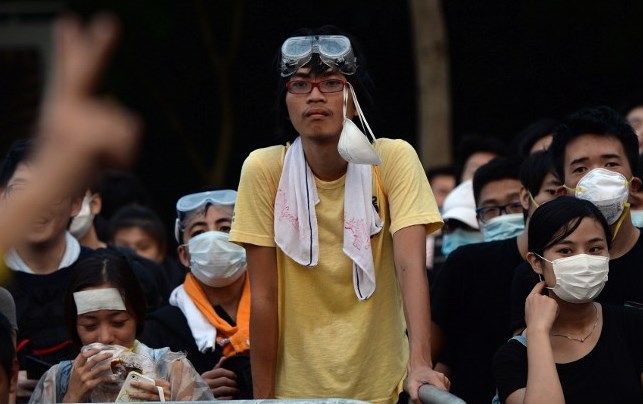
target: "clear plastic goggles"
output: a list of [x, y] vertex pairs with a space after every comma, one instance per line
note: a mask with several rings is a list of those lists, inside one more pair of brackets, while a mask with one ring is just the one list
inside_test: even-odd
[[231, 206], [235, 205], [237, 194], [236, 190], [221, 190], [209, 191], [185, 195], [178, 200], [176, 206], [177, 214], [177, 218], [175, 222], [175, 237], [178, 242], [180, 233], [183, 229], [183, 225], [188, 216], [201, 210], [209, 205]]
[[357, 68], [356, 58], [353, 52], [350, 41], [347, 37], [339, 35], [316, 35], [314, 36], [301, 36], [288, 38], [283, 44], [281, 48], [281, 63], [280, 68], [282, 77], [287, 77], [293, 74], [301, 67], [309, 63], [312, 58], [313, 53], [318, 54], [322, 62], [328, 66], [337, 69], [345, 75], [351, 75], [355, 73]]

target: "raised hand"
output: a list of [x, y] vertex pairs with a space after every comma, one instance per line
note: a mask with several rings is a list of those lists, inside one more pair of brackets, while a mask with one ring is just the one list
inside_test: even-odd
[[111, 102], [98, 98], [94, 94], [98, 81], [113, 50], [118, 36], [118, 24], [113, 16], [102, 14], [95, 18], [85, 27], [74, 17], [64, 17], [57, 23], [54, 36], [55, 48], [51, 79], [43, 101], [39, 124], [39, 137], [64, 152], [75, 153], [74, 159], [81, 159], [82, 163], [103, 163], [109, 165], [123, 166], [130, 163], [135, 153], [138, 140], [139, 123], [133, 114]]
[[554, 322], [558, 315], [558, 305], [555, 300], [542, 294], [546, 283], [542, 281], [536, 284], [526, 299], [525, 308], [525, 319], [527, 327], [530, 331], [545, 331], [548, 335]]

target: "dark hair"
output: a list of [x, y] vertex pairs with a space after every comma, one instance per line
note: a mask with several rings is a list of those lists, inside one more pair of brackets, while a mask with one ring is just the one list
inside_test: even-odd
[[139, 282], [125, 256], [116, 250], [110, 249], [97, 249], [89, 256], [76, 263], [71, 273], [65, 298], [66, 306], [66, 321], [69, 333], [76, 344], [82, 345], [76, 329], [77, 311], [73, 293], [88, 288], [109, 284], [119, 290], [128, 312], [135, 317], [137, 326], [136, 331], [139, 336], [142, 332], [145, 320], [146, 306], [145, 295]]
[[467, 160], [475, 153], [486, 152], [494, 154], [498, 156], [504, 156], [508, 153], [505, 144], [501, 140], [494, 136], [475, 134], [466, 134], [461, 139], [456, 147], [456, 168], [457, 182], [459, 183]]
[[578, 227], [583, 218], [589, 217], [600, 223], [604, 231], [608, 248], [611, 247], [611, 232], [607, 221], [595, 205], [591, 202], [570, 196], [561, 196], [542, 205], [536, 209], [532, 215], [528, 231], [528, 249], [529, 251], [542, 256], [544, 251], [557, 243], [575, 231]]
[[549, 173], [556, 175], [553, 164], [553, 157], [549, 149], [545, 150], [537, 151], [527, 156], [521, 165], [520, 170], [520, 181], [524, 188], [534, 196], [539, 193], [542, 187], [545, 176]]
[[643, 179], [643, 154], [640, 154], [638, 158], [638, 163], [636, 171], [633, 172], [633, 175], [638, 178]]
[[13, 332], [12, 327], [8, 319], [4, 315], [0, 314], [0, 366], [5, 372], [7, 379], [10, 380], [15, 356], [15, 352], [13, 338]]
[[11, 145], [4, 158], [0, 167], [0, 187], [5, 188], [14, 174], [18, 166], [18, 165], [29, 160], [32, 156], [35, 148], [35, 142], [31, 139], [18, 139]]
[[164, 226], [160, 218], [151, 208], [137, 204], [130, 204], [119, 209], [112, 217], [109, 223], [109, 240], [113, 242], [115, 236], [118, 231], [125, 228], [138, 227], [155, 239], [164, 252], [167, 246], [166, 231]]
[[519, 180], [520, 160], [516, 157], [498, 157], [479, 167], [474, 174], [473, 179], [473, 186], [474, 198], [477, 206], [479, 201], [479, 197], [482, 189], [488, 184], [495, 181], [506, 179], [512, 179]]
[[[16, 170], [20, 164], [29, 163], [34, 156], [36, 149], [39, 145], [36, 140], [29, 138], [23, 138], [15, 141], [10, 147], [0, 167], [0, 188], [6, 187], [11, 179], [14, 175]], [[84, 185], [76, 186], [70, 196], [73, 198], [82, 198], [86, 190]]]
[[[326, 25], [316, 28], [302, 28], [293, 32], [289, 37], [300, 36], [327, 35], [344, 35], [350, 40], [352, 49], [357, 61], [358, 66], [356, 72], [352, 75], [346, 75], [346, 79], [353, 87], [362, 109], [366, 116], [374, 107], [372, 94], [373, 88], [373, 82], [368, 72], [366, 60], [361, 45], [357, 39], [351, 35], [332, 25]], [[279, 76], [277, 92], [277, 98], [275, 106], [277, 118], [277, 136], [283, 140], [294, 140], [298, 135], [289, 118], [288, 112], [285, 100], [287, 91], [285, 86], [292, 76], [286, 77]], [[314, 73], [318, 74], [327, 70], [328, 66], [323, 63], [317, 54], [313, 54], [311, 61], [306, 66], [311, 68]], [[276, 55], [275, 60], [276, 72], [280, 71], [279, 66], [281, 59], [281, 46]]]
[[638, 163], [638, 139], [633, 129], [622, 116], [609, 107], [599, 106], [600, 107], [582, 109], [568, 116], [554, 131], [554, 135], [551, 147], [556, 171], [561, 181], [565, 181], [564, 168], [565, 149], [568, 143], [579, 136], [588, 134], [606, 137], [613, 137], [621, 142], [632, 172], [636, 172]]
[[123, 206], [134, 203], [138, 203], [146, 206], [150, 204], [151, 198], [138, 177], [133, 173], [128, 171], [112, 170], [106, 170], [99, 175], [90, 185], [90, 192], [99, 194], [101, 198], [102, 204], [100, 213], [94, 219], [94, 223], [99, 240], [109, 240], [109, 222], [114, 213]]
[[553, 134], [554, 129], [558, 126], [559, 122], [556, 120], [549, 118], [543, 118], [532, 123], [517, 134], [516, 138], [517, 144], [516, 151], [521, 157], [525, 157], [529, 155], [532, 148], [536, 142], [545, 137]]
[[442, 166], [437, 166], [430, 168], [426, 170], [427, 179], [431, 182], [435, 177], [440, 176], [452, 176], [457, 182], [456, 172], [455, 168], [450, 165], [444, 165]]

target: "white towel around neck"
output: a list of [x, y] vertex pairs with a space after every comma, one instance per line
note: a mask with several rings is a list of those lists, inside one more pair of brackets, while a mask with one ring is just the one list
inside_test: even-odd
[[[275, 242], [284, 253], [300, 265], [313, 267], [317, 265], [319, 260], [319, 245], [317, 221], [315, 207], [319, 200], [314, 176], [306, 161], [299, 136], [288, 149], [286, 154], [275, 201], [274, 216], [274, 224]], [[382, 228], [382, 222], [372, 203], [372, 166], [349, 163], [346, 174], [344, 197], [344, 226], [343, 251], [353, 262], [353, 280], [356, 296], [361, 300], [369, 299], [375, 289], [375, 272], [370, 240], [373, 235], [379, 233]]]
[[170, 305], [179, 308], [185, 317], [196, 344], [200, 352], [205, 353], [215, 350], [215, 344], [217, 332], [216, 328], [212, 325], [196, 306], [185, 290], [183, 285], [180, 285], [172, 291], [169, 301]]

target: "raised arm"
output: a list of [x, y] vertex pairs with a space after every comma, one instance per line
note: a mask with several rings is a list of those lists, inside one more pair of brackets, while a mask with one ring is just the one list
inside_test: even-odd
[[401, 288], [410, 348], [407, 389], [413, 401], [418, 403], [418, 389], [423, 384], [431, 384], [446, 390], [450, 388], [450, 383], [444, 375], [432, 369], [430, 329], [430, 309], [428, 283], [425, 268], [425, 244], [426, 230], [423, 225], [415, 225], [399, 229], [393, 236], [394, 258], [398, 280]]
[[272, 247], [267, 247], [245, 244], [247, 255], [247, 266], [250, 277], [251, 293], [250, 337], [251, 353], [251, 364], [253, 383], [253, 394], [255, 399], [270, 399], [275, 397], [275, 379], [279, 333], [278, 320], [278, 279], [276, 255], [276, 249]]
[[507, 404], [528, 403], [564, 403], [565, 401], [554, 359], [549, 335], [553, 323], [557, 316], [558, 308], [557, 302], [541, 293], [546, 283], [540, 281], [533, 289], [525, 301], [525, 317], [527, 325], [526, 333], [527, 341], [528, 374], [526, 388], [518, 390], [509, 395], [506, 400]]
[[13, 200], [5, 200], [0, 215], [0, 228], [10, 228], [14, 231], [0, 233], [0, 251], [8, 248], [26, 226], [42, 209], [49, 201], [74, 192], [85, 181], [89, 178], [95, 169], [110, 165], [122, 166], [128, 164], [135, 154], [139, 124], [137, 119], [125, 109], [97, 97], [93, 93], [116, 41], [119, 26], [114, 18], [106, 15], [99, 15], [85, 27], [76, 19], [68, 17], [59, 20], [55, 28], [53, 68], [50, 84], [44, 96], [38, 123], [37, 137], [39, 144], [31, 167], [38, 171], [35, 183]]

